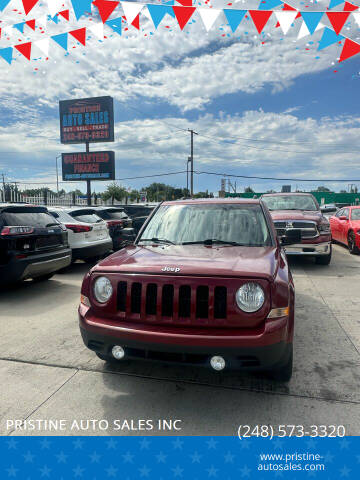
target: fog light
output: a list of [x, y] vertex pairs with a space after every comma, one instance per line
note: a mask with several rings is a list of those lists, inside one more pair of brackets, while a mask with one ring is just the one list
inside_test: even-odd
[[210, 360], [210, 362], [211, 366], [214, 370], [219, 371], [223, 370], [225, 367], [225, 361], [223, 357], [219, 356], [213, 356]]
[[117, 345], [112, 348], [112, 354], [115, 359], [120, 360], [124, 358], [125, 354], [125, 353], [124, 349], [120, 346]]

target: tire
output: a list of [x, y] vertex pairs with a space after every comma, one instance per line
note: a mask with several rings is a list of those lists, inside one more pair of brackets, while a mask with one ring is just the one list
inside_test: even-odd
[[33, 280], [32, 278], [33, 282], [39, 282], [48, 280], [54, 276], [54, 273], [49, 274], [43, 275], [33, 278]]
[[323, 255], [315, 257], [315, 263], [319, 265], [329, 265], [331, 260], [332, 254], [332, 248], [330, 245], [330, 253], [327, 255]]
[[348, 248], [350, 253], [353, 254], [358, 254], [359, 252], [359, 250], [357, 246], [356, 245], [356, 241], [354, 231], [353, 233], [352, 231], [348, 233]]
[[284, 364], [280, 367], [276, 368], [271, 371], [271, 377], [275, 380], [281, 382], [287, 382], [291, 380], [293, 369], [293, 345], [291, 344], [290, 350], [287, 357], [286, 363]]

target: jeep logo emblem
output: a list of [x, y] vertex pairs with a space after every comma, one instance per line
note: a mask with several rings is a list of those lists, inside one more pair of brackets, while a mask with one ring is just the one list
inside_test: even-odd
[[178, 267], [172, 267], [166, 266], [162, 268], [161, 271], [166, 272], [173, 272], [177, 273], [180, 272], [180, 268]]
[[287, 222], [286, 223], [286, 228], [290, 229], [293, 228], [293, 222], [289, 221]]

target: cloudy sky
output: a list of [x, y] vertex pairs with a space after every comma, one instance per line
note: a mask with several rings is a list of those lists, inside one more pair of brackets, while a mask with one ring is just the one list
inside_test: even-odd
[[[116, 150], [116, 177], [120, 179], [185, 170], [190, 147], [189, 127], [198, 132], [194, 144], [195, 170], [202, 172], [298, 179], [293, 181], [231, 179], [241, 191], [248, 185], [259, 191], [278, 189], [285, 182], [303, 188], [316, 186], [324, 182], [307, 183], [301, 179], [360, 179], [360, 99], [360, 54], [338, 65], [341, 45], [333, 45], [319, 52], [317, 48], [323, 30], [297, 41], [302, 20], [298, 18], [285, 36], [275, 25], [277, 20], [271, 17], [262, 35], [258, 35], [251, 20], [245, 18], [234, 35], [221, 14], [208, 34], [197, 13], [182, 33], [172, 17], [166, 16], [157, 31], [143, 12], [140, 16], [140, 32], [131, 26], [119, 36], [106, 26], [104, 42], [89, 34], [86, 48], [69, 39], [69, 55], [52, 41], [47, 61], [41, 51], [33, 48], [31, 63], [17, 53], [11, 67], [0, 58], [0, 170], [8, 180], [22, 182], [22, 186], [34, 186], [45, 182], [55, 189], [55, 156], [64, 151], [83, 151], [82, 145], [64, 146], [59, 143], [58, 100], [105, 95], [113, 95], [115, 108], [115, 142], [111, 144], [95, 144], [90, 148]], [[100, 22], [93, 7], [93, 16], [74, 21], [47, 22], [44, 35], [51, 35]], [[150, 179], [126, 179], [118, 182], [128, 187], [139, 188], [153, 181], [163, 181], [175, 186], [186, 186], [186, 174]], [[0, 39], [0, 48], [45, 36], [37, 29], [35, 33], [26, 26], [23, 35], [16, 30]], [[195, 175], [195, 190], [219, 191], [221, 177], [204, 173]], [[0, 15], [0, 28], [23, 20], [24, 16], [19, 14], [19, 0], [13, 0]], [[211, 0], [212, 7], [257, 8], [259, 1], [246, 0], [231, 4], [218, 0]], [[329, 2], [323, 0], [318, 2], [291, 2], [298, 9], [325, 10]], [[359, 42], [359, 29], [351, 17], [342, 33]], [[46, 4], [38, 4], [27, 18], [37, 18], [48, 12]], [[106, 183], [93, 182], [94, 189], [99, 192], [106, 187]], [[348, 187], [335, 181], [328, 186], [337, 189]], [[123, 11], [118, 7], [111, 18], [119, 17]], [[69, 190], [75, 185], [67, 183], [60, 185]], [[329, 25], [325, 17], [322, 24]]]

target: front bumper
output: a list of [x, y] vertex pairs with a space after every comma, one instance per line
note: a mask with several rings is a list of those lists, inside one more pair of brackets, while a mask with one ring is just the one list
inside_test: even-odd
[[287, 255], [305, 255], [312, 256], [329, 255], [331, 248], [331, 242], [315, 243], [314, 244], [308, 243], [304, 243], [286, 246], [284, 249]]
[[79, 321], [81, 334], [85, 345], [90, 349], [105, 356], [111, 356], [111, 350], [114, 345], [121, 345], [125, 351], [125, 358], [136, 359], [155, 360], [170, 363], [185, 363], [191, 365], [201, 365], [208, 366], [211, 356], [220, 355], [225, 359], [227, 368], [231, 368], [251, 370], [268, 369], [284, 364], [288, 357], [291, 344], [288, 339], [289, 318], [285, 317], [265, 322], [264, 328], [250, 335], [238, 330], [235, 334], [233, 329], [202, 329], [202, 332], [192, 329], [184, 330], [180, 333], [178, 328], [159, 329], [155, 326], [133, 326], [134, 328], [110, 325], [92, 316], [84, 305], [79, 306]]

